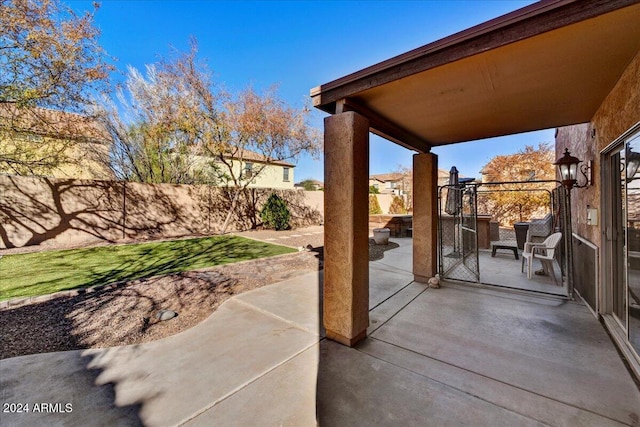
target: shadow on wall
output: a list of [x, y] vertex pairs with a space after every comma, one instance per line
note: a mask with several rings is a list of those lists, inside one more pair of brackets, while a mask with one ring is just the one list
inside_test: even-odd
[[0, 181], [3, 196], [0, 200], [0, 236], [2, 247], [7, 248], [35, 245], [53, 239], [66, 232], [71, 239], [80, 232], [90, 238], [111, 241], [118, 239], [118, 231], [123, 228], [121, 184], [99, 181], [90, 182], [70, 180], [38, 179], [27, 179], [23, 177], [1, 176]]
[[[0, 181], [0, 248], [11, 248], [35, 245], [76, 245], [98, 241], [112, 242], [134, 240], [149, 240], [172, 237], [199, 236], [219, 233], [231, 204], [232, 190], [204, 185], [199, 186], [63, 179], [11, 176], [2, 175]], [[239, 207], [233, 215], [229, 230], [244, 230], [259, 227], [261, 207], [272, 192], [278, 193], [288, 204], [292, 215], [292, 227], [322, 223], [321, 212], [306, 205], [303, 192], [292, 190], [246, 189], [242, 194]]]

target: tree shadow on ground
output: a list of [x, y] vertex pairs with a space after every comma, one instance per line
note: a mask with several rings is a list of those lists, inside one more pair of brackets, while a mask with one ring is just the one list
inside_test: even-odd
[[[3, 338], [0, 342], [0, 359], [35, 353], [114, 346], [152, 341], [174, 334], [193, 326], [206, 318], [221, 304], [234, 295], [281, 280], [283, 271], [295, 274], [296, 270], [305, 271], [318, 268], [319, 259], [311, 252], [297, 252], [284, 256], [258, 259], [247, 263], [234, 263], [192, 271], [182, 272], [118, 283], [79, 291], [78, 295], [53, 299], [2, 310], [0, 318], [0, 328], [3, 332]], [[164, 309], [171, 309], [179, 314], [168, 322], [159, 321], [157, 314]]]

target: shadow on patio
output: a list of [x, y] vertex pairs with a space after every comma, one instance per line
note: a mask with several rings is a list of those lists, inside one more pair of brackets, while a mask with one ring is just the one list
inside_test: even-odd
[[442, 289], [431, 289], [412, 281], [412, 239], [393, 239], [399, 247], [384, 252], [382, 259], [370, 262], [370, 336], [353, 349], [324, 339], [322, 324], [322, 273], [311, 272], [234, 297], [196, 327], [162, 340], [130, 346], [31, 355], [1, 360], [2, 401], [73, 402], [73, 413], [5, 414], [2, 425], [104, 425], [104, 420], [116, 420], [114, 424], [173, 425], [326, 425], [330, 426], [359, 425], [639, 425], [640, 394], [604, 329], [583, 304], [554, 297], [444, 282]]

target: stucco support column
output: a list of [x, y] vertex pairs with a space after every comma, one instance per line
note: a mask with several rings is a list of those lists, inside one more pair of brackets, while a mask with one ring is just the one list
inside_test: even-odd
[[324, 195], [325, 202], [323, 322], [326, 329], [326, 337], [346, 345], [351, 346], [366, 337], [366, 332], [369, 322], [368, 222], [369, 131], [369, 123], [366, 118], [354, 112], [345, 112], [325, 118], [324, 151], [325, 184]]
[[429, 153], [413, 155], [413, 266], [414, 280], [420, 282], [426, 282], [437, 273], [437, 229], [438, 221], [437, 196], [438, 164], [437, 155]]

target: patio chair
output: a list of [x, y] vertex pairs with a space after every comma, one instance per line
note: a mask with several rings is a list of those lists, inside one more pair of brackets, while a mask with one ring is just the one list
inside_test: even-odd
[[522, 255], [522, 266], [521, 271], [524, 272], [525, 259], [527, 263], [527, 275], [528, 279], [532, 279], [533, 261], [535, 259], [539, 259], [541, 262], [545, 273], [552, 275], [555, 283], [558, 284], [556, 278], [553, 264], [555, 252], [555, 250], [562, 237], [562, 233], [558, 232], [550, 235], [541, 243], [526, 242], [524, 248]]

